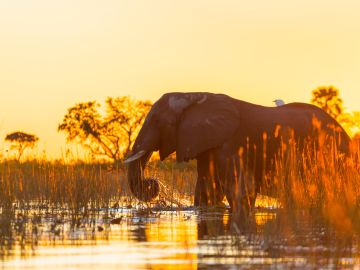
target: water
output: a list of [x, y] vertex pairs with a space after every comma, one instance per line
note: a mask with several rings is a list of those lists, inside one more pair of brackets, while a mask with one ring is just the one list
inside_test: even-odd
[[354, 236], [338, 234], [320, 222], [308, 222], [307, 214], [301, 214], [294, 221], [277, 209], [258, 209], [245, 227], [239, 222], [233, 222], [231, 215], [227, 210], [214, 209], [207, 211], [192, 208], [172, 210], [155, 210], [149, 211], [123, 208], [106, 210], [102, 209], [85, 215], [62, 209], [56, 211], [40, 210], [15, 211], [1, 214], [1, 269], [270, 269], [335, 269], [351, 269], [360, 267], [358, 243]]

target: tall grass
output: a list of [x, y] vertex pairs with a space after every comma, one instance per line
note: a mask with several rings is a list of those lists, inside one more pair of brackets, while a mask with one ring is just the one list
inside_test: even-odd
[[[21, 163], [14, 161], [5, 161], [0, 164], [0, 207], [5, 208], [13, 207], [15, 205], [21, 207], [32, 205], [37, 206], [45, 205], [49, 207], [61, 207], [65, 206], [72, 209], [104, 208], [113, 206], [114, 204], [129, 206], [129, 204], [137, 202], [132, 196], [128, 186], [126, 167], [122, 166], [115, 167], [111, 164], [105, 163], [90, 163], [76, 162], [72, 164], [67, 164], [63, 162], [40, 161], [34, 160]], [[196, 179], [196, 170], [194, 164], [176, 164], [171, 161], [165, 162], [154, 162], [150, 163], [146, 171], [146, 175], [155, 177], [161, 179], [162, 185], [162, 200], [169, 200], [173, 196], [190, 199], [193, 192]]]
[[359, 146], [358, 142], [353, 141], [348, 155], [339, 152], [333, 139], [319, 136], [316, 142], [312, 141], [303, 148], [299, 149], [294, 142], [283, 146], [275, 161], [275, 171], [267, 182], [271, 185], [271, 189], [276, 189], [273, 193], [278, 198], [281, 205], [281, 211], [286, 214], [289, 220], [296, 219], [299, 212], [305, 213], [309, 223], [316, 223], [321, 219], [337, 231], [348, 234], [351, 234], [355, 232], [360, 233], [360, 181]]
[[[275, 197], [279, 209], [271, 211], [271, 218], [266, 217], [261, 221], [257, 220], [252, 228], [258, 233], [250, 241], [265, 243], [261, 244], [272, 257], [285, 256], [282, 248], [288, 250], [293, 245], [297, 247], [302, 245], [315, 257], [319, 246], [325, 243], [329, 246], [339, 245], [335, 250], [341, 252], [351, 244], [352, 235], [360, 235], [360, 157], [359, 144], [354, 142], [350, 156], [339, 155], [333, 141], [318, 141], [316, 148], [311, 146], [300, 149], [294, 144], [283, 145], [275, 162], [275, 170], [264, 176], [265, 189]], [[116, 211], [105, 218], [108, 213], [102, 210], [117, 206], [130, 207], [138, 203], [132, 196], [128, 187], [125, 167], [115, 167], [105, 163], [74, 163], [39, 161], [34, 160], [22, 163], [14, 161], [3, 161], [0, 165], [0, 257], [9, 256], [18, 245], [24, 250], [37, 245], [40, 230], [46, 230], [52, 237], [64, 237], [64, 228], [82, 228], [91, 232], [97, 232], [100, 219], [102, 231], [107, 218], [119, 215]], [[146, 176], [155, 177], [161, 180], [163, 192], [158, 200], [166, 200], [172, 204], [180, 204], [184, 202], [174, 198], [184, 199], [187, 205], [192, 203], [197, 176], [195, 163], [178, 164], [171, 160], [165, 162], [152, 161], [145, 171]], [[198, 237], [215, 237], [230, 232], [234, 237], [230, 243], [239, 252], [244, 248], [237, 246], [237, 240], [245, 239], [232, 232], [230, 222], [245, 222], [233, 219], [234, 215], [224, 210], [224, 214], [211, 212], [208, 217], [203, 212], [197, 227]], [[330, 253], [327, 258], [334, 257], [330, 249], [320, 249]], [[93, 214], [92, 209], [101, 210], [92, 215], [85, 216], [87, 212]], [[314, 232], [318, 227], [322, 234]], [[47, 224], [45, 229], [41, 229], [43, 224]], [[225, 253], [229, 250], [221, 246]], [[351, 250], [347, 257], [352, 257]]]
[[86, 207], [89, 205], [100, 207], [108, 204], [114, 197], [117, 198], [121, 195], [125, 185], [125, 174], [119, 173], [122, 170], [112, 171], [107, 169], [107, 164], [88, 164], [84, 163], [66, 164], [60, 162], [32, 161], [21, 163], [14, 161], [6, 161], [0, 164], [0, 202], [2, 207], [8, 207], [15, 203], [23, 206], [31, 203], [44, 204], [49, 204], [55, 206], [67, 205], [72, 208], [77, 208]]
[[[295, 212], [299, 210], [305, 210], [323, 218], [338, 230], [349, 232], [360, 231], [360, 154], [358, 141], [353, 143], [351, 154], [347, 156], [339, 155], [334, 142], [320, 136], [314, 148], [311, 144], [299, 150], [295, 143], [283, 145], [276, 160], [274, 160], [275, 170], [264, 176], [264, 184], [262, 190], [269, 189], [273, 195], [280, 203], [282, 211], [286, 212], [290, 219], [295, 217]], [[89, 208], [108, 208], [114, 206], [128, 206], [133, 205], [138, 202], [133, 198], [127, 184], [126, 168], [121, 166], [115, 168], [109, 164], [103, 163], [89, 163], [77, 162], [70, 164], [61, 161], [55, 162], [33, 160], [22, 163], [14, 161], [3, 161], [0, 165], [0, 205], [1, 209], [16, 207], [66, 207], [86, 212]], [[160, 179], [162, 184], [162, 191], [159, 200], [181, 205], [188, 205], [192, 203], [197, 176], [195, 163], [178, 164], [171, 160], [165, 162], [152, 161], [147, 168], [145, 174]]]
[[[12, 255], [18, 246], [25, 255], [28, 249], [36, 246], [39, 238], [44, 230], [53, 237], [65, 237], [64, 228], [95, 232], [99, 229], [98, 224], [104, 220], [110, 220], [118, 215], [116, 208], [122, 207], [121, 214], [125, 208], [131, 208], [139, 203], [132, 195], [128, 186], [126, 168], [122, 166], [115, 167], [111, 164], [105, 163], [90, 163], [76, 162], [69, 164], [62, 161], [54, 162], [39, 160], [26, 161], [28, 162], [6, 161], [0, 163], [0, 258]], [[161, 179], [163, 191], [159, 199], [161, 207], [171, 204], [177, 204], [180, 200], [171, 200], [169, 197], [190, 198], [196, 178], [196, 171], [193, 164], [182, 164], [176, 165], [171, 162], [151, 162], [146, 171], [147, 175]], [[139, 211], [129, 211], [130, 215], [140, 215]], [[182, 192], [176, 192], [179, 188]], [[101, 226], [99, 230], [105, 230]]]

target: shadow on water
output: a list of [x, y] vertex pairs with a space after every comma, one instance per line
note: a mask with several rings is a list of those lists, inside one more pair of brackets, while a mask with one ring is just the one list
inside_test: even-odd
[[269, 267], [298, 269], [309, 268], [352, 268], [359, 263], [358, 238], [352, 235], [341, 235], [333, 230], [322, 220], [315, 220], [309, 213], [298, 212], [296, 217], [291, 219], [280, 209], [257, 209], [245, 226], [240, 226], [244, 221], [234, 219], [227, 209], [201, 209], [189, 208], [166, 210], [152, 210], [120, 208], [114, 209], [100, 209], [88, 212], [86, 216], [67, 209], [18, 208], [14, 207], [9, 210], [2, 210], [0, 221], [1, 267], [8, 269], [46, 269], [55, 265], [60, 269], [71, 267], [78, 268], [139, 269], [264, 269]]

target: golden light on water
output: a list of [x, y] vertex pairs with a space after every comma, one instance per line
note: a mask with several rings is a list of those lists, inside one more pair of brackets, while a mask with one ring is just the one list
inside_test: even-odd
[[197, 269], [198, 235], [198, 225], [192, 213], [171, 216], [166, 214], [156, 222], [133, 222], [129, 223], [125, 221], [118, 225], [104, 226], [104, 231], [95, 233], [91, 228], [73, 231], [66, 223], [63, 228], [65, 235], [51, 236], [44, 227], [42, 236], [38, 241], [35, 254], [29, 246], [24, 249], [19, 245], [12, 251], [12, 255], [1, 265], [9, 269], [19, 269], [23, 267], [41, 269], [47, 269], [55, 265], [59, 268], [74, 267], [78, 269], [86, 269], [90, 267], [105, 267], [109, 269], [129, 269], [143, 269], [147, 265], [151, 265], [153, 269]]
[[[121, 224], [105, 225], [98, 225], [105, 230], [100, 231], [85, 227], [73, 230], [67, 223], [59, 224], [59, 234], [54, 235], [49, 231], [46, 223], [38, 228], [39, 237], [36, 241], [29, 238], [29, 243], [36, 243], [35, 250], [33, 245], [22, 247], [21, 245], [15, 246], [7, 260], [1, 264], [8, 269], [19, 269], [23, 267], [41, 269], [46, 269], [52, 265], [62, 268], [75, 266], [79, 269], [85, 269], [91, 266], [113, 268], [119, 267], [123, 268], [140, 269], [148, 265], [153, 269], [197, 269], [199, 261], [206, 261], [211, 262], [210, 258], [201, 255], [208, 253], [214, 255], [218, 263], [226, 262], [216, 254], [222, 250], [212, 245], [211, 237], [216, 237], [229, 232], [224, 228], [229, 228], [230, 217], [228, 213], [210, 212], [203, 216], [200, 225], [193, 212], [172, 212], [168, 214], [164, 212], [160, 216], [141, 221], [141, 217], [129, 222], [133, 216], [124, 215]], [[224, 238], [220, 242], [224, 249], [228, 261], [233, 263], [238, 251], [232, 248], [226, 251], [231, 245], [231, 239]], [[262, 226], [268, 221], [276, 217], [274, 215], [260, 212], [255, 215], [256, 226]], [[29, 232], [34, 231], [34, 224], [26, 228]], [[254, 253], [250, 250], [242, 253], [250, 255]], [[205, 225], [205, 230], [200, 228]], [[203, 241], [200, 245], [199, 240]]]
[[276, 217], [276, 213], [266, 213], [260, 212], [255, 214], [255, 219], [256, 225], [261, 226], [265, 224], [269, 221], [274, 220]]
[[[168, 249], [174, 249], [174, 253], [162, 258], [162, 262], [161, 265], [154, 265], [153, 269], [197, 269], [197, 254], [193, 251], [197, 246], [198, 234], [196, 221], [180, 219], [176, 218], [176, 222], [169, 221], [167, 222], [155, 224], [149, 224], [146, 228], [146, 237], [149, 242], [156, 242]], [[171, 243], [169, 247], [169, 243]]]

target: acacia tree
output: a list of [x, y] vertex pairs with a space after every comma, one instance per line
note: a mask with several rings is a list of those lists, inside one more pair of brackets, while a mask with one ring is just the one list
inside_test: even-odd
[[39, 139], [37, 136], [30, 134], [18, 131], [9, 134], [5, 136], [5, 141], [10, 142], [10, 149], [15, 150], [19, 153], [17, 155], [17, 159], [19, 162], [26, 148], [33, 148]]
[[315, 105], [321, 108], [334, 118], [338, 120], [342, 113], [343, 113], [342, 100], [339, 96], [339, 91], [336, 87], [332, 86], [321, 86], [316, 89], [312, 91], [312, 97], [311, 102]]
[[110, 129], [115, 129], [115, 131], [118, 127], [121, 131], [120, 133], [124, 136], [124, 141], [122, 151], [124, 155], [128, 154], [135, 139], [142, 125], [144, 120], [152, 105], [150, 101], [142, 101], [130, 99], [131, 98], [124, 96], [126, 97], [121, 97], [113, 98], [109, 97], [106, 101], [107, 107], [107, 119], [106, 117], [107, 124]]
[[112, 159], [115, 163], [122, 159], [130, 149], [133, 142], [147, 114], [151, 107], [150, 101], [140, 101], [132, 99], [129, 97], [120, 97], [114, 98], [108, 97], [105, 103], [106, 110], [104, 114], [100, 114], [100, 104], [94, 101], [90, 102], [79, 103], [69, 109], [62, 122], [58, 127], [58, 131], [66, 132], [67, 140], [79, 143], [88, 149], [94, 155], [100, 157], [106, 157]]
[[356, 111], [349, 113], [344, 110], [342, 104], [342, 100], [339, 96], [339, 90], [333, 86], [326, 87], [322, 86], [312, 91], [312, 96], [313, 96], [311, 101], [313, 104], [318, 106], [327, 112], [341, 124], [350, 136], [360, 133], [360, 112]]

